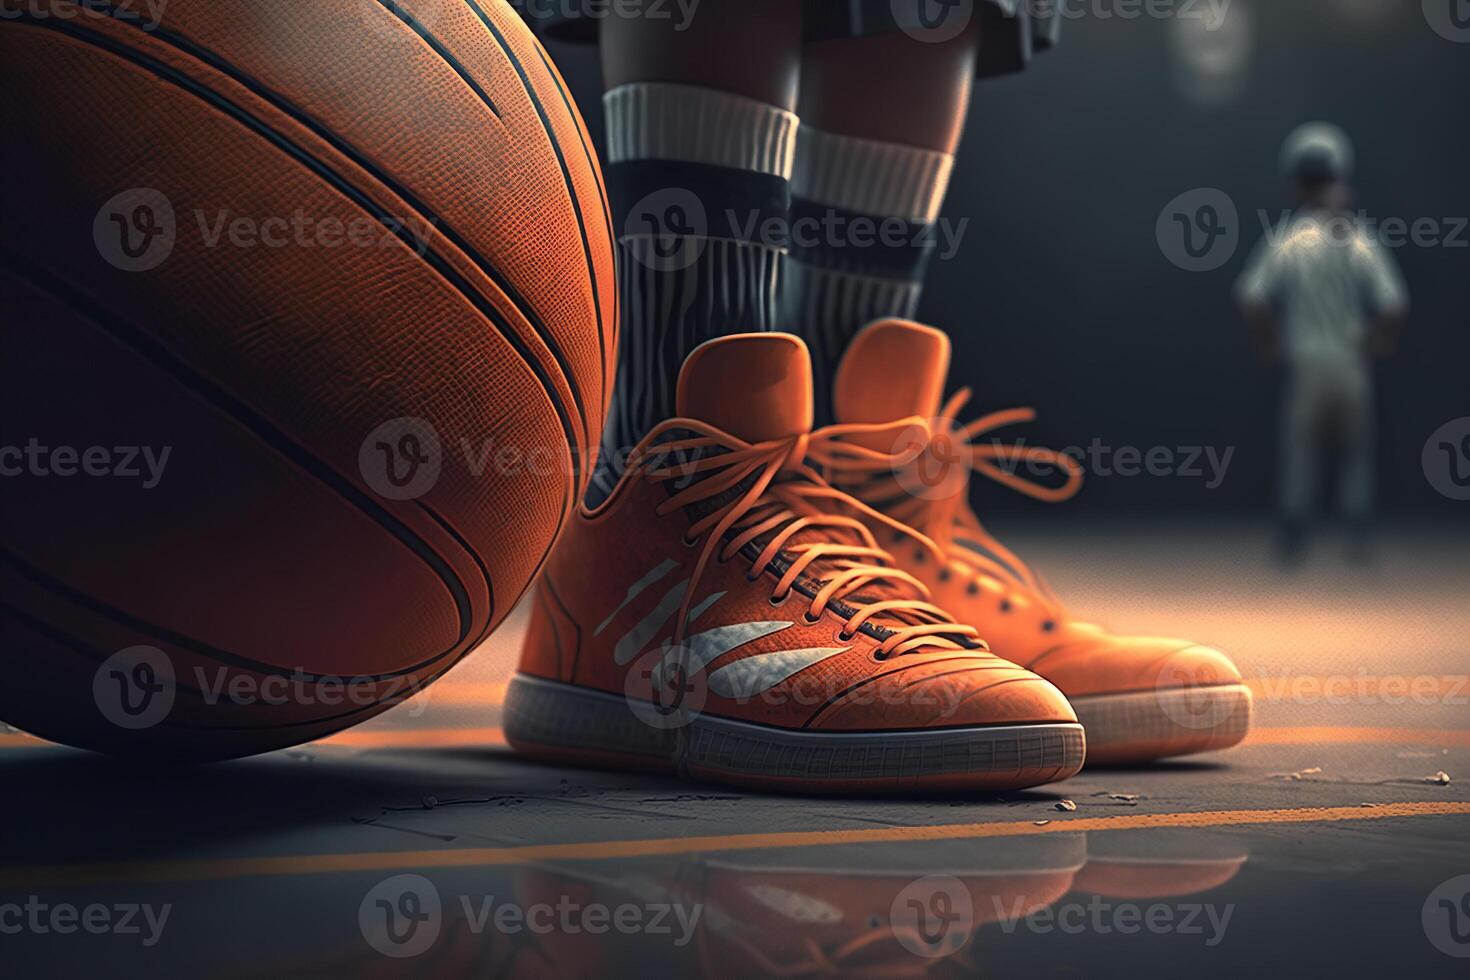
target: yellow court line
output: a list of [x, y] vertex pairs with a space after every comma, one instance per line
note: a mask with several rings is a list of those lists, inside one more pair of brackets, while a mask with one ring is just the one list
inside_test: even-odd
[[1302, 702], [1308, 704], [1324, 703], [1335, 706], [1347, 706], [1359, 698], [1379, 701], [1391, 705], [1433, 705], [1439, 702], [1455, 705], [1470, 701], [1470, 679], [1465, 675], [1367, 675], [1349, 674], [1321, 676], [1283, 674], [1256, 676], [1243, 681], [1255, 698], [1271, 702]]
[[1320, 823], [1428, 816], [1470, 815], [1470, 802], [1426, 802], [1422, 803], [1386, 803], [1369, 806], [1166, 813], [1034, 821], [1004, 821], [948, 825], [730, 835], [534, 845], [507, 847], [301, 855], [295, 856], [120, 862], [98, 864], [19, 867], [0, 871], [0, 888], [67, 887], [106, 883], [176, 882], [258, 877], [520, 865], [533, 862], [648, 858], [708, 852], [750, 851], [783, 848], [1031, 836], [1059, 833]]
[[[1246, 738], [1245, 745], [1354, 744], [1412, 744], [1443, 747], [1470, 747], [1470, 730], [1429, 728], [1327, 726], [1254, 726]], [[305, 744], [368, 749], [395, 748], [403, 749], [484, 745], [503, 746], [506, 742], [502, 728], [496, 727], [448, 728], [379, 728], [370, 726], [354, 728]], [[0, 749], [58, 747], [23, 732], [0, 737]]]
[[1330, 726], [1305, 726], [1301, 727], [1253, 727], [1245, 740], [1245, 745], [1354, 744], [1418, 744], [1442, 747], [1470, 747], [1470, 730], [1448, 729]]

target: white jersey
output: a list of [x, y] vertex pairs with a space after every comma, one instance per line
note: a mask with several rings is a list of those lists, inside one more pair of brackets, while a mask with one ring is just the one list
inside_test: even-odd
[[1406, 313], [1408, 302], [1407, 291], [1396, 263], [1389, 252], [1349, 216], [1325, 211], [1302, 211], [1283, 222], [1258, 245], [1236, 287], [1237, 297], [1244, 301], [1272, 306], [1281, 318], [1286, 359], [1295, 364], [1365, 358], [1368, 327], [1372, 317]]

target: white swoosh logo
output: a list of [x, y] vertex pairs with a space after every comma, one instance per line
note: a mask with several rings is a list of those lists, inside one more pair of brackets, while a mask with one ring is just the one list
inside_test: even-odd
[[788, 621], [760, 621], [717, 627], [688, 637], [683, 646], [669, 649], [652, 674], [654, 684], [660, 683], [664, 670], [678, 665], [683, 666], [686, 676], [692, 676], [704, 670], [709, 663], [740, 646], [789, 627], [793, 624]]
[[776, 651], [742, 658], [713, 672], [708, 679], [709, 689], [720, 696], [733, 699], [750, 697], [766, 692], [806, 668], [847, 651], [848, 647], [834, 648], [813, 648]]

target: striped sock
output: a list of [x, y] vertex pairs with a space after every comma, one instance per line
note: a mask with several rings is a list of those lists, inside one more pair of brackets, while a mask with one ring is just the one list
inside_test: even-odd
[[777, 326], [776, 290], [784, 249], [763, 230], [773, 218], [784, 226], [790, 207], [789, 185], [798, 119], [793, 113], [755, 100], [708, 88], [662, 83], [636, 83], [613, 88], [604, 98], [608, 128], [607, 183], [618, 234], [618, 275], [623, 314], [618, 371], [592, 496], [609, 493], [627, 453], [652, 427], [673, 414], [675, 383], [684, 358], [701, 342], [730, 333], [771, 330]]
[[[928, 261], [934, 246], [933, 229], [954, 168], [952, 155], [902, 145], [840, 135], [802, 126], [799, 132], [792, 184], [793, 242], [781, 299], [782, 323], [805, 339], [813, 355], [817, 424], [831, 421], [830, 382], [837, 363], [853, 335], [867, 323], [886, 317], [914, 318]], [[880, 228], [880, 235], [858, 238], [859, 227]], [[828, 229], [814, 236], [803, 233], [803, 227]]]

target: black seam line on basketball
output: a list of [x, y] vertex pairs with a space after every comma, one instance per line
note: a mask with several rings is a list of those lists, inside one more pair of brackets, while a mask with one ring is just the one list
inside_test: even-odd
[[[386, 711], [409, 700], [419, 692], [415, 691], [403, 697], [394, 692], [368, 704], [361, 704], [346, 713], [271, 724], [230, 724], [226, 727], [215, 724], [194, 724], [166, 718], [154, 727], [168, 727], [206, 732], [266, 732], [311, 724], [321, 724], [352, 717], [365, 711]], [[0, 601], [0, 613], [5, 613], [41, 635], [69, 649], [78, 656], [102, 664], [111, 655], [85, 644], [78, 637], [7, 602]], [[174, 691], [193, 694], [203, 704], [210, 704], [203, 692], [175, 677], [173, 684]], [[235, 704], [231, 706], [248, 710], [256, 708], [273, 708], [274, 704]], [[427, 686], [445, 671], [441, 671], [429, 680], [423, 680], [422, 686]]]
[[[599, 203], [602, 210], [610, 248], [616, 247], [610, 208], [601, 174], [601, 169], [593, 156], [571, 100], [556, 71], [547, 59], [544, 51], [538, 43], [536, 47], [537, 54], [561, 97], [569, 117], [577, 131], [578, 138], [599, 193]], [[601, 381], [605, 401], [608, 394], [607, 365], [608, 359], [603, 332], [599, 328], [599, 347], [602, 357]], [[599, 285], [589, 261], [589, 276], [595, 303]], [[615, 324], [619, 313], [617, 302], [618, 289], [613, 289], [614, 305], [612, 316]], [[601, 328], [601, 313], [598, 307], [599, 324]], [[575, 188], [569, 188], [575, 198]]]
[[[389, 697], [369, 705], [360, 705], [345, 713], [291, 722], [284, 722], [267, 725], [199, 725], [166, 718], [153, 726], [154, 731], [161, 728], [198, 732], [224, 733], [229, 732], [267, 732], [305, 726], [318, 726], [347, 719], [366, 712], [377, 714], [407, 702], [414, 694], [396, 699]], [[37, 632], [71, 649], [80, 655], [103, 662], [109, 655], [79, 645], [81, 641], [13, 606], [0, 601], [0, 610], [27, 625]], [[176, 690], [199, 695], [204, 702], [203, 693], [176, 681]], [[454, 665], [450, 664], [438, 673], [420, 683], [425, 688]], [[320, 737], [328, 737], [336, 731], [325, 733]]]
[[501, 113], [489, 95], [452, 56], [439, 40], [430, 34], [419, 21], [401, 7], [397, 0], [375, 0], [382, 6], [411, 29], [441, 57], [444, 61], [484, 103], [496, 118], [503, 121]]
[[486, 638], [495, 622], [495, 588], [489, 571], [478, 551], [467, 542], [456, 528], [433, 507], [419, 499], [413, 502], [434, 521], [461, 547], [479, 569], [485, 585], [488, 605], [486, 615], [485, 624], [470, 645], [466, 647], [464, 653], [467, 654]]
[[451, 655], [462, 639], [447, 651], [400, 671], [382, 674], [319, 674], [261, 663], [218, 648], [189, 636], [129, 614], [64, 583], [45, 573], [9, 548], [0, 548], [0, 561], [10, 565], [15, 572], [36, 586], [94, 614], [196, 654], [218, 660], [226, 664], [268, 676], [298, 677], [308, 682], [331, 681], [351, 681], [373, 683], [393, 681], [435, 664]]
[[[553, 585], [549, 573], [543, 580], [543, 584], [550, 598], [561, 611], [566, 621], [571, 624], [574, 635], [575, 646], [572, 653], [569, 675], [575, 678], [582, 648], [582, 631], [580, 625], [572, 615], [561, 595], [559, 590]], [[557, 624], [553, 623], [554, 629]]]
[[[127, 24], [219, 71], [306, 128], [403, 200], [432, 229], [437, 230], [502, 290], [527, 321], [557, 363], [576, 407], [584, 439], [588, 437], [588, 425], [579, 386], [568, 362], [542, 319], [506, 277], [424, 203], [339, 137], [291, 102], [217, 55], [182, 36], [162, 28], [146, 29], [139, 15], [113, 7], [105, 0], [86, 0], [90, 4], [107, 4], [101, 9], [118, 22]], [[566, 428], [572, 459], [574, 482], [580, 481], [580, 458], [574, 449], [576, 441], [568, 412], [539, 358], [533, 358], [522, 340], [492, 305], [477, 300], [464, 282], [443, 259], [433, 253], [426, 239], [419, 241], [396, 226], [402, 223], [377, 207], [348, 184], [315, 162], [305, 162], [311, 156], [238, 107], [233, 107], [255, 124], [246, 123], [277, 145], [291, 145], [287, 151], [371, 213], [381, 223], [427, 261], [489, 319], [534, 371]], [[181, 75], [186, 87], [208, 101], [234, 106], [223, 97]]]
[[[421, 257], [432, 267], [505, 338], [537, 376], [562, 425], [572, 461], [573, 484], [580, 479], [580, 458], [576, 450], [576, 435], [569, 415], [544, 368], [518, 335], [490, 304], [486, 302], [441, 258], [428, 247], [427, 242], [420, 243], [397, 227], [400, 223], [382, 211], [366, 196], [333, 173], [303, 149], [296, 146], [239, 107], [184, 76], [144, 55], [122, 49], [109, 39], [74, 28], [70, 30], [44, 23], [38, 24], [78, 36], [81, 41], [95, 44], [126, 60], [132, 61], [192, 93], [253, 130], [313, 172], [371, 215], [416, 253], [422, 248]], [[420, 503], [419, 507], [463, 545], [463, 539], [438, 515]], [[483, 574], [493, 616], [494, 588], [487, 569], [475, 558]], [[567, 489], [558, 515], [557, 536], [561, 531], [571, 500]], [[468, 633], [468, 596], [461, 607], [461, 641]], [[185, 51], [206, 62], [207, 52]], [[576, 398], [577, 388], [569, 375], [566, 382]], [[423, 215], [430, 214], [406, 197], [410, 204]], [[477, 265], [482, 262], [471, 252], [466, 252]], [[548, 345], [554, 356], [560, 358], [555, 348]], [[430, 216], [431, 224], [438, 222], [437, 216]], [[475, 551], [466, 546], [466, 551], [474, 557]], [[455, 585], [463, 586], [455, 575]], [[457, 604], [462, 597], [456, 592]]]
[[[387, 697], [368, 705], [360, 705], [342, 714], [314, 718], [302, 721], [284, 722], [268, 725], [199, 725], [166, 718], [153, 727], [206, 732], [265, 732], [309, 725], [315, 726], [342, 720], [367, 711], [379, 713], [406, 702], [420, 691], [415, 691], [404, 698]], [[109, 654], [93, 649], [71, 634], [8, 603], [0, 600], [0, 610], [40, 634], [86, 658], [100, 663], [108, 659]], [[203, 692], [181, 682], [175, 677], [175, 690], [197, 695], [201, 702], [206, 703]], [[421, 683], [420, 687], [426, 687], [450, 668], [452, 664]], [[236, 705], [247, 709], [256, 706]]]
[[468, 635], [473, 614], [467, 591], [452, 568], [424, 541], [403, 522], [289, 438], [243, 402], [175, 357], [154, 339], [80, 294], [77, 290], [0, 245], [0, 261], [41, 290], [88, 319], [106, 333], [173, 376], [179, 382], [254, 434], [258, 439], [336, 493], [399, 540], [434, 572], [455, 603], [459, 618], [458, 637], [450, 650], [423, 662], [429, 664], [460, 646]]
[[[602, 170], [571, 96], [554, 68], [546, 57], [543, 49], [538, 45], [537, 52], [548, 69], [549, 74], [561, 95], [570, 115], [577, 127], [578, 136], [599, 192], [599, 204], [602, 211], [609, 244], [615, 255], [617, 238], [614, 231], [610, 200]], [[612, 319], [615, 339], [620, 332], [621, 291], [613, 287], [611, 291], [613, 300]], [[607, 374], [604, 366], [604, 379]], [[610, 393], [604, 390], [605, 397]]]
[[[539, 118], [562, 173], [566, 190], [574, 212], [583, 249], [598, 331], [604, 401], [607, 391], [606, 381], [607, 365], [603, 321], [598, 288], [598, 280], [576, 187], [572, 179], [562, 150], [545, 109], [523, 66], [505, 37], [475, 0], [464, 0], [490, 32], [519, 76], [526, 94]], [[569, 374], [568, 382], [577, 394], [576, 385]], [[583, 408], [584, 432], [586, 424], [585, 410]], [[582, 408], [579, 395], [578, 407]]]
[[[78, 655], [99, 664], [106, 661], [111, 654], [96, 649], [86, 644], [78, 637], [53, 624], [49, 623], [10, 603], [0, 600], [0, 611], [28, 626], [34, 631], [71, 650]], [[175, 688], [203, 697], [203, 692], [187, 684], [181, 683], [175, 677]], [[9, 549], [5, 549], [5, 553], [9, 554]]]

